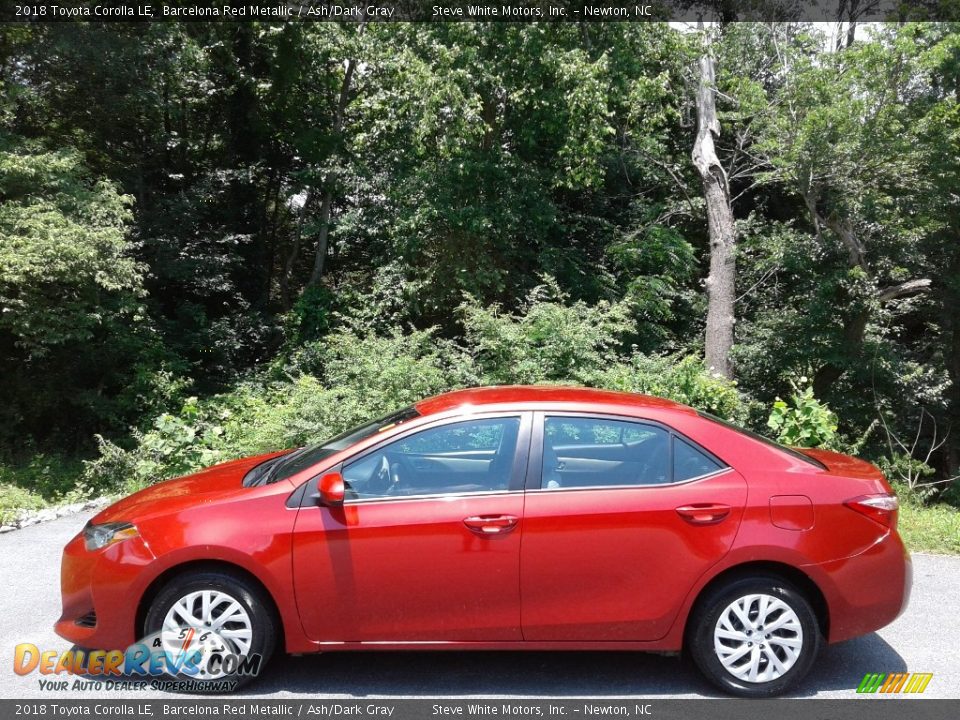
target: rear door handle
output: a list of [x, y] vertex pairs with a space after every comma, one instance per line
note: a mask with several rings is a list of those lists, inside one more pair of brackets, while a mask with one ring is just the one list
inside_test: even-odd
[[675, 508], [676, 511], [683, 519], [692, 524], [699, 525], [705, 525], [718, 523], [725, 519], [730, 513], [731, 509], [729, 505], [710, 503], [698, 503]]
[[500, 535], [508, 533], [514, 529], [518, 523], [519, 518], [511, 515], [484, 515], [482, 516], [473, 516], [465, 518], [463, 522], [466, 527], [473, 532], [479, 535]]

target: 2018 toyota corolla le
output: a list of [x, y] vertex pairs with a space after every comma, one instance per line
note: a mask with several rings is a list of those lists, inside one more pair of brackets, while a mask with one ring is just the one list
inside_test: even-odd
[[[317, 445], [285, 453], [234, 461], [147, 488], [103, 510], [65, 547], [62, 571], [63, 612], [55, 631], [81, 647], [124, 648], [143, 636], [161, 635], [165, 646], [188, 647], [211, 635], [218, 651], [267, 659], [275, 649], [295, 653], [371, 649], [586, 649], [688, 652], [709, 680], [737, 695], [764, 696], [782, 692], [805, 676], [822, 645], [868, 633], [893, 621], [906, 605], [911, 581], [910, 559], [896, 531], [897, 500], [881, 473], [869, 463], [829, 451], [787, 449], [675, 402], [639, 395], [560, 387], [498, 387], [458, 391], [428, 399]], [[231, 675], [237, 663], [198, 674], [198, 678]]]

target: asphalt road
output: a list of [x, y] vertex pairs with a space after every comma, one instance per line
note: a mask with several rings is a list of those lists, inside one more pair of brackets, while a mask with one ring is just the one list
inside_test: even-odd
[[[680, 659], [634, 653], [487, 652], [467, 653], [376, 653], [370, 652], [296, 657], [275, 657], [258, 681], [237, 694], [261, 698], [474, 697], [595, 697], [698, 698], [716, 696], [711, 687]], [[874, 634], [827, 648], [797, 692], [797, 697], [850, 698], [865, 673], [904, 671], [935, 673], [923, 697], [960, 699], [960, 557], [914, 555], [914, 587], [909, 609], [894, 624]], [[41, 692], [36, 673], [21, 677], [12, 672], [14, 647], [18, 642], [30, 642], [43, 649], [68, 650], [70, 645], [53, 634], [52, 625], [60, 614], [59, 565], [61, 548], [87, 521], [90, 513], [67, 517], [0, 536], [0, 698], [145, 698], [140, 692]]]

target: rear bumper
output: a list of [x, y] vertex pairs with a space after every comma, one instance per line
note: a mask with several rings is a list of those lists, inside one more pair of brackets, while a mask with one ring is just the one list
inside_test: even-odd
[[62, 615], [53, 627], [58, 635], [80, 647], [98, 649], [125, 649], [137, 640], [136, 623], [137, 603], [143, 592], [144, 575], [143, 570], [155, 557], [139, 537], [117, 543], [102, 550], [89, 552], [80, 533], [64, 547], [61, 570]]
[[898, 534], [893, 530], [864, 551], [854, 556], [802, 568], [815, 580], [824, 593], [829, 612], [828, 643], [839, 642], [875, 631], [893, 622], [907, 607], [912, 585], [912, 561]]

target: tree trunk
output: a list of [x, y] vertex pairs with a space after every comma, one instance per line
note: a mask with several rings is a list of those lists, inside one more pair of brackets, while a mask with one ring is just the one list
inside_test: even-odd
[[[335, 179], [332, 173], [328, 173], [323, 182], [324, 187], [321, 199], [319, 225], [314, 266], [306, 287], [310, 288], [318, 285], [323, 275], [328, 248], [330, 224], [334, 191], [334, 183]], [[336, 108], [332, 130], [339, 146], [339, 136], [343, 129], [346, 108], [348, 104], [352, 81], [356, 66], [356, 60], [351, 58], [347, 62]], [[361, 22], [359, 33], [363, 32], [364, 26]]]
[[[951, 341], [950, 350], [947, 355], [947, 368], [951, 383], [948, 393], [948, 411], [951, 424], [948, 439], [944, 453], [943, 477], [950, 477], [960, 473], [960, 423], [960, 317], [956, 310], [960, 303], [960, 283], [948, 282], [943, 294], [943, 312], [945, 329], [949, 332]], [[960, 252], [955, 252], [948, 277], [960, 278]]]
[[[875, 3], [868, 3], [866, 8], [861, 8], [859, 0], [840, 0], [837, 11], [837, 35], [835, 41], [835, 50], [839, 52], [851, 46], [855, 40], [858, 21], [865, 9], [873, 9]], [[842, 29], [845, 21], [847, 25], [846, 30]]]
[[716, 114], [715, 65], [707, 40], [699, 63], [699, 83], [697, 98], [698, 131], [692, 154], [692, 160], [701, 177], [706, 205], [710, 246], [710, 267], [706, 285], [708, 300], [705, 339], [705, 362], [710, 371], [728, 378], [733, 378], [733, 369], [730, 354], [734, 340], [736, 261], [735, 254], [736, 232], [727, 177], [716, 153], [714, 138], [720, 135], [720, 127]]
[[300, 215], [298, 219], [290, 248], [286, 256], [283, 268], [279, 277], [281, 305], [287, 311], [290, 307], [290, 284], [299, 255], [303, 236], [303, 227], [312, 208], [314, 196], [308, 191], [302, 207], [300, 209]]
[[317, 286], [322, 278], [327, 254], [331, 212], [333, 196], [332, 189], [324, 189], [321, 201], [318, 236], [317, 237], [315, 261], [307, 287], [308, 288]]

